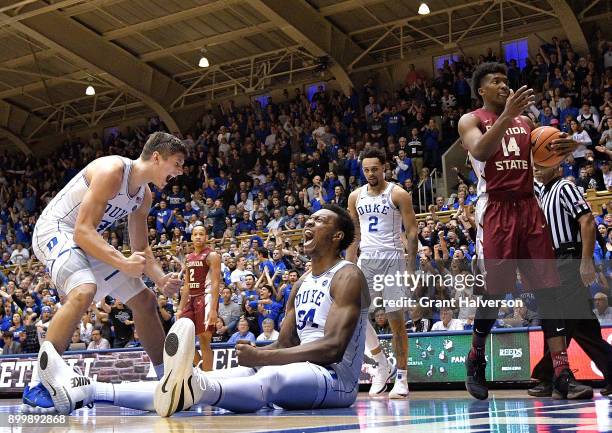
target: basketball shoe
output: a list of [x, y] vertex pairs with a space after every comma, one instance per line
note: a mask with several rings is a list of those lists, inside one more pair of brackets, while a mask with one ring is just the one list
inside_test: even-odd
[[565, 399], [569, 400], [582, 399], [591, 399], [593, 396], [593, 389], [590, 387], [577, 382], [571, 370], [565, 368], [560, 374], [553, 379], [553, 386], [552, 395], [553, 399]]
[[56, 411], [50, 394], [41, 382], [35, 386], [31, 387], [27, 384], [23, 392], [22, 401], [21, 412], [30, 414], [54, 414]]
[[472, 357], [472, 351], [475, 349], [472, 349], [466, 358], [466, 376], [465, 383], [467, 391], [475, 398], [480, 400], [484, 400], [488, 398], [488, 390], [485, 373], [487, 363], [485, 358], [476, 356]]
[[59, 414], [66, 415], [70, 414], [71, 412], [84, 406], [93, 406], [95, 394], [95, 382], [91, 379], [78, 373], [68, 366], [57, 352], [51, 342], [46, 341], [41, 346], [38, 358], [38, 366], [41, 382], [49, 393], [56, 409]]
[[377, 366], [374, 370], [371, 380], [371, 386], [369, 392], [369, 396], [376, 396], [382, 394], [386, 390], [387, 382], [391, 379], [396, 375], [397, 371], [396, 367], [387, 362], [386, 367]]
[[202, 386], [193, 387], [194, 381], [200, 376], [195, 373], [201, 369], [193, 367], [193, 362], [195, 350], [195, 328], [193, 322], [186, 318], [181, 318], [174, 323], [165, 339], [163, 359], [164, 363], [164, 375], [159, 382], [155, 390], [154, 405], [156, 412], [163, 417], [167, 417], [178, 411], [187, 409], [195, 402], [199, 401], [195, 393], [200, 394]]
[[406, 376], [402, 377], [398, 375], [396, 378], [394, 385], [389, 395], [389, 399], [403, 399], [407, 397], [409, 393], [407, 378]]

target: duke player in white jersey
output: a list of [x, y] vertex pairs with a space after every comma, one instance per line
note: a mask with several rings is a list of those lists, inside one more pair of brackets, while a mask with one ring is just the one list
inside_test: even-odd
[[[369, 321], [367, 327], [366, 348], [377, 364], [372, 377], [372, 385], [369, 392], [371, 396], [379, 395], [385, 391], [387, 381], [397, 373], [395, 384], [389, 395], [392, 399], [405, 398], [408, 394], [407, 371], [408, 337], [405, 325], [404, 310], [400, 302], [411, 296], [411, 290], [395, 278], [399, 275], [403, 281], [405, 273], [414, 271], [417, 248], [417, 222], [409, 193], [402, 188], [384, 179], [384, 173], [386, 158], [384, 152], [377, 148], [368, 148], [362, 156], [362, 166], [367, 183], [351, 193], [348, 200], [348, 208], [356, 227], [356, 238], [347, 251], [347, 259], [355, 263], [360, 249], [358, 265], [366, 276], [372, 300], [371, 311], [383, 303], [393, 335], [392, 343], [397, 362], [395, 368], [390, 365], [380, 345], [377, 334]], [[403, 226], [407, 242], [407, 260], [404, 254], [404, 245], [401, 239]], [[395, 279], [392, 284], [382, 284], [381, 279], [388, 275]], [[390, 301], [397, 302], [397, 305], [387, 303]]]
[[[194, 404], [212, 405], [236, 412], [252, 412], [268, 405], [276, 405], [286, 409], [306, 409], [347, 407], [353, 404], [357, 396], [365, 343], [365, 329], [370, 301], [367, 285], [363, 273], [356, 266], [340, 257], [340, 252], [348, 247], [354, 238], [355, 228], [349, 213], [335, 205], [324, 205], [322, 209], [311, 216], [304, 228], [304, 250], [312, 258], [312, 273], [308, 272], [296, 283], [289, 297], [286, 315], [277, 341], [265, 347], [255, 348], [247, 342], [235, 345], [240, 367], [210, 372], [204, 372], [193, 365], [195, 329], [192, 320], [180, 318], [170, 330], [164, 344], [164, 377], [159, 381], [126, 383], [134, 390], [131, 395], [124, 392], [117, 393], [117, 385], [98, 382], [90, 389], [85, 401], [102, 400], [133, 409], [156, 410], [161, 416], [169, 416]], [[50, 362], [62, 362], [58, 355], [50, 356]]]
[[[304, 251], [312, 259], [312, 272], [306, 274], [296, 283], [289, 297], [286, 315], [277, 341], [267, 346], [258, 348], [246, 343], [237, 343], [236, 350], [240, 367], [207, 374], [192, 367], [194, 327], [192, 322], [180, 318], [170, 330], [165, 343], [164, 360], [165, 376], [160, 381], [155, 397], [155, 410], [162, 416], [169, 416], [181, 407], [182, 401], [191, 400], [197, 403], [211, 405], [236, 412], [253, 412], [267, 405], [276, 405], [286, 409], [306, 409], [347, 407], [353, 404], [357, 396], [364, 348], [365, 328], [370, 300], [364, 275], [356, 266], [340, 257], [340, 252], [348, 247], [353, 239], [355, 229], [349, 213], [334, 205], [326, 205], [307, 220], [304, 230]], [[191, 380], [191, 387], [183, 386]]]
[[[147, 218], [153, 197], [147, 184], [151, 182], [162, 190], [170, 179], [182, 174], [186, 152], [183, 143], [172, 135], [158, 132], [150, 135], [138, 160], [132, 160], [118, 156], [102, 157], [90, 163], [65, 186], [46, 207], [37, 221], [33, 234], [33, 249], [38, 259], [44, 263], [54, 285], [67, 298], [51, 321], [32, 376], [32, 381], [24, 392], [24, 403], [43, 407], [46, 394], [40, 384], [49, 392], [56, 410], [64, 414], [91, 402], [92, 381], [76, 373], [62, 360], [61, 356], [74, 330], [92, 302], [100, 300], [109, 295], [119, 298], [131, 308], [139, 337], [159, 376], [163, 374], [163, 347], [164, 332], [157, 313], [156, 295], [145, 287], [141, 277], [144, 272], [164, 293], [175, 293], [182, 283], [174, 274], [164, 274], [147, 241]], [[132, 256], [126, 257], [106, 242], [101, 235], [104, 230], [127, 216]]]

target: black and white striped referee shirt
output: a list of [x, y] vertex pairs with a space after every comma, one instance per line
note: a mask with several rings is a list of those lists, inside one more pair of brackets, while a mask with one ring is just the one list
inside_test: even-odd
[[580, 230], [578, 220], [581, 216], [587, 213], [591, 213], [591, 209], [578, 188], [574, 184], [567, 180], [558, 177], [545, 186], [536, 182], [535, 185], [535, 190], [550, 228], [554, 248], [559, 249], [562, 244], [571, 243], [581, 243]]

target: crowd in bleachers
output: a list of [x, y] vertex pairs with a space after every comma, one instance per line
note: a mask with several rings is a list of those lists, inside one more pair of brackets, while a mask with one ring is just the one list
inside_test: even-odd
[[[310, 97], [300, 89], [284, 92], [283, 99], [237, 107], [231, 100], [205, 112], [184, 138], [188, 151], [184, 174], [163, 191], [152, 188], [154, 203], [148, 218], [149, 239], [166, 271], [180, 271], [194, 225], [204, 223], [222, 259], [224, 276], [217, 331], [212, 341], [223, 342], [239, 339], [268, 340], [276, 338], [291, 286], [310, 265], [298, 238], [291, 231], [302, 228], [308, 215], [329, 202], [346, 207], [349, 192], [365, 182], [360, 166], [360, 154], [368, 145], [384, 148], [387, 154], [386, 177], [412, 193], [415, 210], [431, 213], [419, 226], [419, 269], [425, 273], [456, 276], [469, 274], [474, 253], [474, 223], [471, 206], [476, 200], [475, 175], [469, 166], [453, 167], [458, 179], [451, 196], [422, 202], [415, 190], [421, 181], [430, 198], [436, 187], [429, 175], [433, 169], [441, 170], [441, 154], [458, 139], [457, 123], [460, 116], [479, 105], [470, 81], [473, 68], [484, 61], [502, 61], [492, 49], [477, 58], [462, 56], [444, 64], [429, 78], [411, 65], [405, 80], [395, 92], [381, 91], [373, 77], [347, 97], [322, 85]], [[68, 138], [51, 158], [26, 157], [6, 152], [0, 155], [0, 266], [6, 271], [0, 274], [0, 328], [4, 337], [5, 352], [36, 352], [51, 318], [63, 302], [40, 264], [33, 259], [31, 234], [38, 214], [55, 194], [92, 159], [113, 153], [137, 159], [148, 134], [165, 128], [158, 118], [153, 118], [145, 125], [87, 139]], [[575, 53], [567, 40], [555, 40], [540, 47], [538, 54], [521, 68], [515, 58], [507, 62], [511, 88], [526, 84], [536, 89], [536, 103], [528, 114], [540, 125], [555, 125], [583, 144], [562, 164], [563, 176], [572, 179], [580, 189], [612, 190], [612, 175], [608, 162], [612, 153], [612, 44], [596, 34], [591, 53]], [[130, 309], [118, 299], [108, 298], [91, 306], [72, 338], [72, 349], [139, 346]], [[608, 320], [612, 314], [607, 298], [612, 277], [612, 201], [596, 217], [598, 234], [594, 259], [599, 273], [597, 282], [592, 288], [598, 317]], [[439, 311], [417, 306], [406, 314], [409, 331], [469, 328], [475, 312], [469, 308]], [[515, 295], [525, 298], [527, 308], [501, 311], [498, 326], [529, 326], [539, 324], [528, 294], [521, 292], [519, 283]], [[458, 291], [452, 284], [418, 288], [415, 296], [442, 299], [477, 296], [471, 286]], [[102, 236], [117, 249], [130, 248], [126, 223], [109, 227]], [[159, 295], [159, 314], [166, 331], [171, 326], [178, 301]], [[383, 311], [376, 311], [372, 318], [379, 333], [389, 332]], [[443, 223], [435, 211], [453, 210], [450, 221]]]

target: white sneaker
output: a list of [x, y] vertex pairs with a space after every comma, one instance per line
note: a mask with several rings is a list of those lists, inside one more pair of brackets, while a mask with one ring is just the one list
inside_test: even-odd
[[66, 364], [50, 342], [46, 341], [41, 346], [38, 357], [38, 365], [41, 382], [49, 392], [53, 401], [55, 408], [59, 414], [68, 415], [73, 411], [87, 405], [93, 405], [95, 394], [95, 381], [76, 372]]
[[379, 395], [385, 391], [387, 383], [390, 379], [396, 375], [397, 371], [396, 367], [388, 363], [386, 368], [376, 367], [372, 376], [372, 382], [371, 387], [369, 391], [369, 396], [375, 396]]
[[389, 399], [405, 399], [408, 395], [409, 392], [407, 380], [405, 378], [401, 380], [396, 380], [392, 389], [389, 395]]
[[172, 326], [165, 340], [163, 357], [164, 367], [164, 375], [159, 382], [155, 390], [154, 405], [156, 412], [163, 417], [167, 417], [178, 411], [187, 409], [198, 399], [194, 399], [194, 390], [191, 382], [193, 371], [193, 361], [195, 350], [195, 330], [193, 322], [187, 318], [181, 318]]

